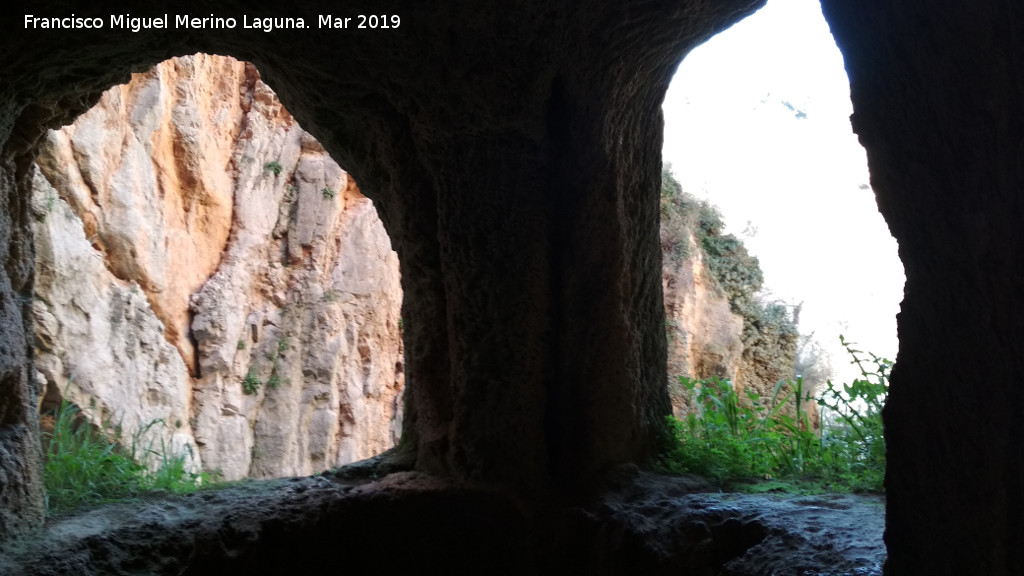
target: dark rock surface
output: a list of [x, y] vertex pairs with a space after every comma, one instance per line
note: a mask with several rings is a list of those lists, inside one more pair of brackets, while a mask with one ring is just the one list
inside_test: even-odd
[[26, 165], [9, 158], [0, 158], [0, 274], [0, 536], [19, 533], [38, 525], [43, 513], [43, 493], [37, 399], [39, 392], [32, 377], [28, 335], [33, 333], [31, 325], [32, 284], [31, 279], [34, 251], [29, 224], [28, 198], [19, 180], [26, 177]]
[[623, 479], [596, 503], [590, 505], [531, 507], [512, 497], [405, 471], [368, 484], [322, 476], [281, 481], [256, 482], [146, 502], [110, 505], [53, 521], [34, 537], [6, 544], [0, 557], [0, 572], [26, 575], [91, 574], [283, 574], [293, 570], [336, 572], [342, 565], [355, 572], [372, 567], [374, 573], [517, 574], [681, 574], [739, 576], [873, 575], [881, 573], [884, 505], [880, 497], [827, 495], [814, 497], [699, 493], [700, 483], [692, 479], [639, 475]]

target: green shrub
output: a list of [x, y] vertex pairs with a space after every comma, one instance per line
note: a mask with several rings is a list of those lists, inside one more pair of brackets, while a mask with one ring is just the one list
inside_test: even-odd
[[334, 199], [338, 192], [326, 186], [321, 189], [322, 196], [325, 200], [329, 200]]
[[705, 233], [701, 240], [701, 246], [706, 256], [705, 262], [709, 271], [719, 287], [731, 301], [748, 299], [760, 289], [763, 283], [763, 274], [757, 258], [750, 255], [742, 241], [732, 234], [725, 235]]
[[[881, 411], [887, 391], [891, 361], [872, 355], [867, 359], [844, 340], [840, 340], [861, 371], [862, 378], [838, 388], [830, 382], [816, 401], [823, 409], [820, 431], [814, 431], [802, 401], [812, 400], [804, 392], [802, 379], [779, 382], [769, 400], [747, 390], [747, 401], [742, 401], [729, 381], [714, 378], [697, 381], [683, 377], [679, 380], [689, 392], [697, 409], [683, 420], [668, 417], [672, 440], [661, 461], [662, 469], [676, 473], [688, 472], [706, 476], [725, 486], [767, 479], [780, 479], [802, 486], [814, 486], [835, 490], [882, 491], [885, 466], [885, 451], [882, 433]], [[795, 409], [785, 409], [788, 403], [795, 403]]]
[[852, 488], [882, 491], [885, 469], [885, 445], [883, 431], [882, 411], [888, 393], [889, 375], [893, 365], [892, 361], [875, 355], [857, 350], [840, 335], [840, 340], [862, 375], [849, 384], [843, 384], [840, 389], [829, 380], [817, 403], [825, 409], [822, 416], [830, 419], [828, 428], [823, 425], [822, 445], [840, 453], [849, 468], [842, 472]]
[[672, 174], [670, 166], [665, 165], [662, 171], [660, 202], [661, 230], [661, 240], [663, 253], [667, 259], [678, 264], [690, 257], [690, 236], [694, 223], [687, 207], [698, 200], [683, 191], [681, 185]]
[[282, 378], [278, 372], [278, 368], [276, 365], [274, 371], [270, 377], [267, 382], [268, 389], [275, 389], [283, 384], [287, 385], [290, 381], [286, 378]]
[[282, 166], [277, 160], [266, 163], [264, 166], [264, 171], [269, 171], [273, 172], [275, 176], [279, 176], [282, 170]]
[[262, 383], [259, 378], [253, 370], [250, 370], [244, 378], [242, 382], [242, 386], [244, 394], [253, 394], [257, 392], [262, 385]]
[[[142, 438], [152, 428], [165, 425], [162, 420], [154, 420], [125, 441], [121, 438], [118, 428], [103, 422], [100, 428], [114, 430], [111, 438], [92, 427], [76, 405], [63, 401], [53, 414], [53, 431], [43, 433], [44, 457], [44, 482], [47, 492], [46, 505], [48, 514], [54, 514], [91, 504], [134, 498], [147, 491], [160, 490], [181, 493], [189, 492], [210, 481], [208, 476], [192, 473], [186, 469], [186, 454], [172, 454], [163, 444], [158, 449], [150, 445], [143, 445]], [[159, 465], [153, 470], [141, 463], [153, 457]]]

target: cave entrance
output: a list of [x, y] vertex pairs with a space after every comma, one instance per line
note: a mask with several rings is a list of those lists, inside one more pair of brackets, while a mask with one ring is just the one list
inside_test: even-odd
[[149, 465], [159, 465], [160, 455], [185, 456], [184, 467], [226, 480], [307, 475], [373, 456], [395, 445], [401, 431], [403, 375], [398, 258], [370, 200], [361, 194], [356, 183], [288, 113], [253, 65], [225, 57], [198, 54], [166, 61], [105, 92], [96, 106], [80, 116], [74, 124], [48, 134], [35, 167], [32, 204], [36, 239], [36, 370], [45, 394], [44, 413], [65, 400], [79, 406], [91, 425], [136, 441]]
[[[841, 57], [816, 0], [776, 1], [693, 50], [679, 66], [664, 102], [665, 127], [664, 160], [679, 184], [676, 190], [668, 177], [668, 195], [677, 194], [690, 213], [666, 212], [664, 187], [662, 211], [670, 390], [677, 415], [692, 410], [689, 391], [678, 386], [678, 376], [730, 378], [736, 386], [770, 397], [778, 380], [800, 376], [815, 395], [825, 391], [825, 382], [849, 383], [880, 367], [869, 354], [894, 360], [898, 347], [895, 318], [903, 295], [904, 274], [895, 242], [878, 210], [870, 186], [865, 152], [851, 130], [849, 84]], [[859, 368], [840, 341], [842, 334], [864, 361]], [[822, 416], [826, 427], [836, 415], [827, 411]]]

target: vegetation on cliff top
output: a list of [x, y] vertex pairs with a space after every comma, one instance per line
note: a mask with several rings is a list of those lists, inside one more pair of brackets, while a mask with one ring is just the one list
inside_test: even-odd
[[701, 259], [718, 291], [728, 299], [732, 311], [742, 317], [744, 323], [742, 336], [744, 372], [759, 381], [772, 382], [792, 375], [798, 340], [797, 328], [786, 306], [777, 302], [768, 302], [758, 296], [765, 280], [758, 259], [749, 253], [742, 240], [732, 234], [723, 233], [725, 226], [720, 212], [711, 204], [684, 191], [667, 165], [663, 169], [660, 201], [662, 250], [665, 258], [676, 265], [693, 257], [691, 239], [701, 253]]

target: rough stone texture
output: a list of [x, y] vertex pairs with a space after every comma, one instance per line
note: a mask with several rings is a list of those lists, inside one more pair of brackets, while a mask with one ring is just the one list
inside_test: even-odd
[[189, 297], [212, 275], [220, 261], [232, 223], [233, 158], [246, 104], [244, 64], [234, 60], [199, 55], [154, 68], [150, 73], [135, 75], [130, 83], [107, 91], [96, 105], [68, 127], [50, 136], [39, 161], [44, 173], [84, 222], [86, 240], [102, 255], [110, 272], [119, 279], [136, 282], [166, 329], [166, 338], [179, 349], [186, 364], [194, 371], [195, 353], [189, 337]]
[[41, 523], [43, 511], [43, 494], [38, 415], [35, 405], [38, 391], [31, 375], [31, 351], [27, 336], [31, 334], [31, 269], [34, 253], [32, 244], [28, 205], [23, 186], [16, 181], [26, 176], [25, 164], [16, 165], [9, 157], [0, 157], [0, 261], [3, 265], [0, 269], [0, 537], [29, 531]]
[[743, 318], [731, 310], [729, 300], [714, 289], [714, 281], [702, 261], [702, 254], [691, 234], [687, 253], [694, 256], [677, 262], [665, 257], [662, 278], [665, 297], [666, 331], [668, 342], [668, 367], [669, 389], [674, 411], [677, 416], [683, 416], [691, 408], [687, 401], [688, 394], [678, 385], [678, 376], [686, 376], [699, 379], [713, 377], [728, 378], [736, 383], [743, 353]]
[[1024, 561], [1024, 429], [1020, 425], [1024, 410], [1024, 306], [1024, 193], [1024, 36], [1024, 11], [1007, 2], [942, 0], [926, 4], [877, 2], [868, 7], [838, 0], [825, 0], [822, 6], [849, 70], [854, 111], [852, 124], [867, 152], [878, 205], [897, 241], [906, 272], [905, 298], [898, 319], [900, 345], [884, 415], [888, 453], [887, 574], [1020, 574]]
[[[38, 252], [35, 303], [37, 368], [53, 399], [65, 395], [95, 420], [119, 425], [124, 436], [147, 430], [143, 444], [194, 455], [193, 465], [228, 479], [309, 474], [376, 454], [394, 445], [399, 430], [394, 423], [403, 376], [398, 318], [401, 302], [397, 257], [370, 202], [314, 139], [299, 128], [252, 67], [229, 58], [200, 55], [170, 60], [105, 93], [98, 104], [67, 128], [49, 134], [41, 150], [33, 186]], [[243, 390], [243, 380], [260, 387], [254, 395]]]
[[[795, 324], [790, 323], [787, 312], [786, 319], [780, 323], [760, 318], [745, 318], [742, 341], [743, 349], [739, 367], [736, 374], [737, 389], [752, 389], [765, 398], [771, 398], [775, 393], [777, 384], [781, 381], [792, 382], [795, 372], [794, 367], [798, 334]], [[803, 402], [803, 410], [808, 414], [810, 425], [816, 428], [820, 425], [816, 401], [812, 399], [817, 391], [810, 389], [800, 391], [802, 396], [809, 399]], [[796, 394], [795, 387], [788, 385], [778, 390], [782, 398], [792, 392], [794, 399]], [[796, 415], [795, 403], [787, 402], [784, 411]]]
[[[755, 576], [770, 574], [801, 576], [879, 576], [885, 553], [883, 542], [884, 500], [877, 496], [828, 495], [816, 497], [703, 493], [701, 484], [691, 479], [636, 475], [627, 472], [595, 503], [529, 511], [509, 496], [415, 473], [401, 472], [371, 484], [317, 477], [245, 485], [146, 503], [109, 506], [52, 522], [40, 536], [0, 548], [0, 572], [28, 575], [287, 573], [300, 566], [303, 571], [333, 573], [341, 562], [353, 572], [475, 574], [533, 574]], [[368, 526], [386, 526], [387, 538]]]
[[[86, 237], [81, 220], [39, 171], [33, 170], [33, 208], [36, 248], [36, 289], [32, 310], [35, 327], [35, 363], [40, 389], [47, 391], [44, 403], [49, 410], [63, 398], [80, 406], [93, 423], [110, 431], [119, 426], [125, 439], [139, 436], [140, 445], [160, 449], [165, 446], [170, 453], [198, 456], [189, 422], [190, 378], [177, 349], [164, 338], [164, 326], [153, 312], [137, 283], [120, 280], [111, 273], [101, 253], [94, 250]], [[189, 469], [197, 469], [200, 461], [189, 457]]]
[[[746, 390], [758, 393], [764, 398], [772, 398], [778, 382], [793, 380], [796, 339], [795, 326], [787, 322], [756, 324], [762, 319], [748, 320], [738, 313], [703, 262], [707, 255], [697, 243], [692, 233], [687, 232], [684, 240], [689, 246], [682, 251], [687, 257], [682, 259], [663, 252], [662, 284], [665, 296], [666, 332], [668, 344], [668, 388], [674, 414], [681, 418], [696, 408], [689, 391], [678, 382], [680, 376], [698, 379], [716, 377], [730, 380], [743, 402], [747, 402]], [[810, 425], [816, 428], [819, 424], [817, 403], [813, 400], [803, 402], [803, 410], [808, 414]], [[788, 401], [783, 410], [795, 415], [795, 405]], [[803, 392], [804, 397], [813, 397], [816, 391], [808, 389]], [[780, 389], [783, 399], [791, 387]]]

